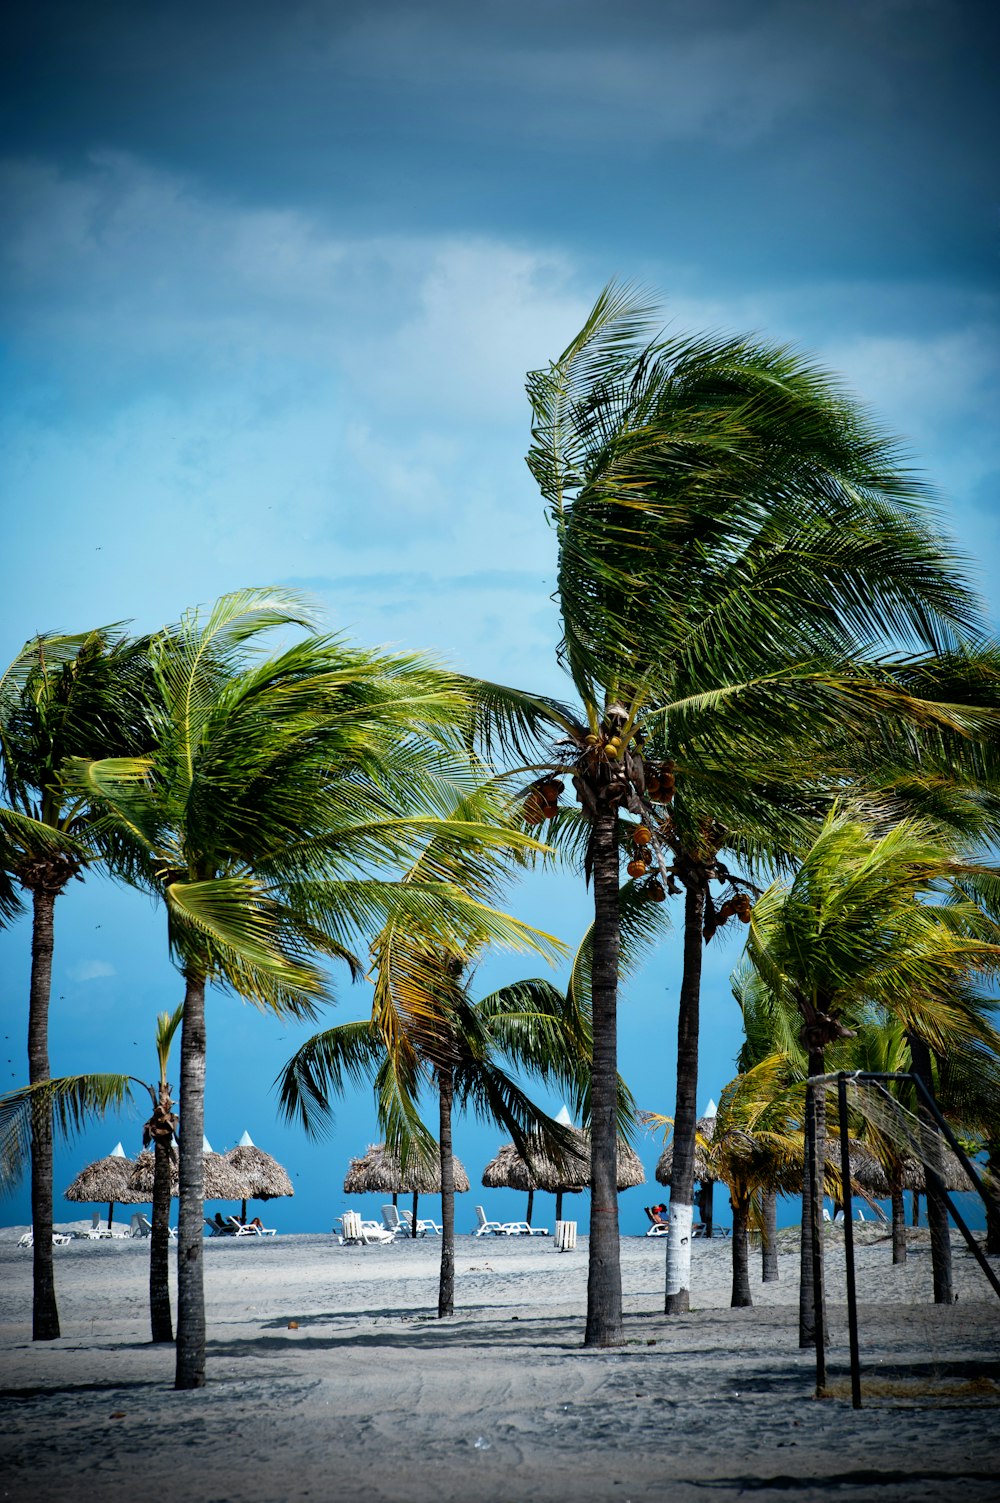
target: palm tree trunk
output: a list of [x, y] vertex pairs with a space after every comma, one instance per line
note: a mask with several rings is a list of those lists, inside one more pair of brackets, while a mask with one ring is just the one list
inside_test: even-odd
[[[60, 1327], [55, 1290], [53, 1259], [53, 1116], [50, 1102], [38, 1101], [31, 1105], [31, 1209], [33, 1233], [33, 1340], [59, 1339]], [[48, 1048], [48, 1022], [54, 937], [54, 892], [41, 889], [33, 891], [33, 918], [29, 999], [28, 1052], [29, 1083], [33, 1085], [51, 1077]]]
[[455, 1278], [454, 1235], [455, 1201], [452, 1132], [453, 1072], [450, 1067], [438, 1068], [439, 1103], [439, 1142], [442, 1206], [442, 1238], [438, 1309], [439, 1318], [453, 1315]]
[[702, 882], [694, 881], [685, 890], [685, 922], [682, 977], [679, 1002], [676, 1101], [674, 1120], [669, 1229], [667, 1238], [665, 1311], [669, 1314], [683, 1314], [689, 1311], [695, 1144], [697, 1117], [699, 1019], [705, 901], [705, 888]]
[[988, 1148], [987, 1167], [988, 1171], [987, 1188], [988, 1192], [987, 1209], [987, 1230], [985, 1250], [988, 1255], [1000, 1255], [1000, 1143], [990, 1142]]
[[167, 1143], [154, 1139], [154, 1166], [149, 1286], [151, 1331], [152, 1343], [172, 1342], [173, 1336], [169, 1286], [169, 1223], [171, 1204], [170, 1182], [171, 1176], [171, 1149]]
[[[927, 1108], [920, 1102], [916, 1113], [922, 1124], [921, 1145], [926, 1171], [927, 1222], [930, 1229], [934, 1298], [936, 1304], [951, 1304], [954, 1299], [949, 1221], [947, 1207], [931, 1171], [941, 1172], [941, 1145], [936, 1126]], [[924, 1039], [909, 1031], [907, 1035], [913, 1071], [922, 1082], [929, 1094], [934, 1093], [930, 1051]]]
[[710, 1179], [700, 1182], [697, 1199], [699, 1214], [703, 1230], [703, 1236], [710, 1240], [714, 1232], [714, 1208], [713, 1203], [714, 1181]]
[[586, 1346], [611, 1347], [624, 1343], [617, 1182], [617, 994], [620, 935], [619, 900], [619, 858], [617, 842], [617, 803], [601, 799], [593, 818], [593, 854], [594, 918], [592, 976], [592, 1022], [593, 1050], [591, 1100], [591, 1216], [589, 1242], [588, 1301], [585, 1340]]
[[[810, 1084], [807, 1089], [805, 1168], [803, 1194], [800, 1278], [799, 1348], [815, 1346], [820, 1354], [825, 1346], [827, 1329], [823, 1269], [824, 1248], [822, 1215], [824, 1194], [824, 1169], [826, 1130], [825, 1088], [820, 1084]], [[808, 1069], [810, 1077], [825, 1075], [825, 1048], [813, 1046], [808, 1050]]]
[[892, 1261], [894, 1265], [905, 1264], [907, 1257], [907, 1251], [904, 1196], [902, 1186], [897, 1177], [893, 1176], [890, 1180], [890, 1186], [892, 1217]]
[[749, 1278], [748, 1237], [748, 1199], [733, 1192], [730, 1201], [733, 1213], [732, 1246], [732, 1285], [731, 1308], [753, 1307]]
[[206, 1062], [205, 977], [191, 968], [185, 974], [186, 989], [181, 1034], [179, 1164], [179, 1218], [177, 1243], [178, 1307], [175, 1388], [190, 1389], [204, 1387], [206, 1331], [204, 1297], [203, 1217], [204, 1197], [204, 1095]]
[[763, 1196], [763, 1221], [761, 1237], [762, 1263], [762, 1282], [775, 1282], [779, 1280], [779, 1267], [777, 1245], [776, 1205], [778, 1192], [768, 1189]]

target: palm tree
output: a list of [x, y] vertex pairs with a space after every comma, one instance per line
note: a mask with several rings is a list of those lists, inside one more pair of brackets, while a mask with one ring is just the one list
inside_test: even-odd
[[[278, 591], [249, 590], [222, 597], [207, 614], [189, 611], [173, 634], [153, 639], [149, 656], [160, 700], [154, 719], [155, 749], [150, 757], [82, 762], [75, 767], [75, 786], [99, 801], [128, 855], [130, 880], [161, 898], [166, 908], [170, 953], [185, 978], [184, 1014], [181, 1032], [177, 1354], [175, 1386], [190, 1389], [204, 1384], [205, 1338], [202, 1238], [206, 986], [214, 982], [261, 1007], [309, 1018], [328, 991], [320, 960], [338, 960], [361, 972], [350, 946], [401, 907], [430, 932], [464, 933], [477, 909], [447, 880], [402, 885], [380, 875], [406, 858], [430, 826], [442, 831], [440, 808], [470, 776], [463, 750], [465, 703], [454, 682], [419, 656], [366, 653], [329, 638], [306, 638], [268, 658], [259, 639], [273, 629], [309, 628], [311, 618], [297, 597]], [[479, 832], [457, 823], [450, 832], [457, 841]], [[524, 838], [498, 833], [497, 844], [524, 845]]]
[[803, 1252], [799, 1342], [805, 1346], [817, 1338], [813, 1312], [822, 1315], [822, 1244], [818, 1227], [823, 1183], [821, 1157], [825, 1136], [825, 1076], [828, 1046], [851, 1035], [856, 1023], [870, 1010], [898, 1019], [911, 1038], [944, 1052], [950, 1040], [980, 1038], [983, 1023], [963, 1005], [958, 993], [974, 977], [995, 975], [1000, 964], [997, 928], [959, 885], [980, 870], [961, 860], [933, 829], [917, 821], [904, 821], [880, 837], [851, 816], [836, 812], [830, 816], [791, 881], [774, 883], [753, 907], [747, 957], [784, 1014], [797, 1013], [808, 1058], [807, 1129], [808, 1146], [803, 1198]]
[[[49, 1078], [48, 1026], [56, 901], [73, 878], [81, 879], [90, 864], [110, 854], [108, 841], [95, 818], [90, 798], [66, 791], [62, 778], [70, 758], [136, 754], [148, 747], [146, 643], [128, 639], [119, 626], [110, 626], [73, 636], [41, 635], [27, 642], [0, 678], [0, 918], [0, 927], [21, 910], [18, 888], [31, 895], [32, 915], [31, 971], [28, 1010], [28, 1078], [35, 1085]], [[31, 1209], [33, 1229], [33, 1340], [52, 1340], [60, 1335], [52, 1256], [52, 1117], [43, 1095], [34, 1101], [31, 1131]]]
[[[432, 876], [445, 876], [480, 907], [481, 921], [462, 944], [445, 945], [403, 913], [387, 922], [372, 946], [375, 984], [371, 1019], [327, 1029], [304, 1043], [279, 1075], [282, 1110], [313, 1134], [325, 1132], [331, 1121], [331, 1098], [343, 1092], [345, 1077], [374, 1080], [380, 1125], [389, 1147], [403, 1159], [440, 1154], [443, 1226], [438, 1317], [454, 1312], [454, 1185], [452, 1141], [452, 1110], [469, 1106], [506, 1127], [526, 1153], [536, 1138], [559, 1154], [569, 1148], [568, 1136], [533, 1104], [503, 1065], [509, 1065], [583, 1095], [590, 1040], [586, 1007], [574, 991], [565, 996], [545, 980], [535, 978], [514, 983], [474, 1004], [469, 990], [474, 970], [488, 944], [497, 940], [553, 958], [563, 951], [558, 942], [491, 906], [511, 872], [511, 861], [472, 839], [460, 845], [433, 833], [403, 880], [418, 885]], [[500, 784], [486, 781], [452, 811], [452, 819], [485, 827], [511, 825], [511, 801]], [[437, 1145], [419, 1117], [418, 1096], [425, 1085], [432, 1084], [439, 1100]]]
[[154, 1144], [153, 1210], [149, 1277], [151, 1338], [154, 1343], [173, 1341], [168, 1274], [169, 1223], [171, 1192], [171, 1173], [174, 1161], [172, 1146], [177, 1124], [167, 1072], [171, 1043], [182, 1018], [183, 1004], [173, 1013], [158, 1014], [155, 1038], [159, 1075], [155, 1085], [130, 1074], [93, 1074], [45, 1080], [0, 1097], [0, 1183], [5, 1187], [19, 1175], [30, 1151], [32, 1117], [40, 1104], [67, 1137], [89, 1120], [134, 1104], [132, 1086], [139, 1086], [149, 1093], [152, 1111], [143, 1128], [143, 1147]]
[[701, 947], [716, 921], [709, 883], [723, 881], [731, 904], [744, 911], [750, 883], [720, 859], [729, 846], [754, 860], [787, 848], [789, 812], [782, 788], [845, 723], [859, 729], [889, 714], [918, 720], [927, 713], [870, 662], [876, 644], [904, 641], [925, 652], [958, 643], [977, 629], [977, 612], [947, 551], [922, 514], [923, 489], [901, 467], [897, 453], [831, 379], [788, 351], [741, 339], [651, 340], [650, 310], [628, 289], [608, 288], [559, 360], [528, 377], [534, 432], [529, 461], [557, 530], [562, 659], [581, 703], [578, 710], [522, 695], [521, 713], [536, 731], [546, 722], [563, 740], [546, 766], [569, 774], [591, 830], [586, 862], [595, 902], [593, 1135], [595, 1227], [590, 1239], [587, 1344], [612, 1346], [622, 1340], [614, 1129], [619, 812], [633, 815], [637, 856], [685, 894], [685, 945], [680, 1007], [674, 1182], [668, 1243], [667, 1309], [688, 1309]]

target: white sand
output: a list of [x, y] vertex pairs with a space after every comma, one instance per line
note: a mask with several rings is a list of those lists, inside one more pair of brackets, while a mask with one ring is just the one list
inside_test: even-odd
[[813, 1358], [797, 1346], [795, 1254], [781, 1257], [781, 1283], [763, 1286], [752, 1254], [753, 1310], [729, 1311], [729, 1243], [695, 1244], [695, 1313], [669, 1319], [662, 1314], [663, 1241], [630, 1237], [621, 1243], [628, 1345], [610, 1353], [582, 1349], [587, 1270], [586, 1239], [574, 1253], [557, 1254], [550, 1240], [457, 1239], [457, 1316], [436, 1320], [437, 1242], [343, 1249], [328, 1235], [205, 1243], [209, 1344], [208, 1385], [193, 1394], [172, 1391], [173, 1350], [148, 1344], [148, 1243], [78, 1242], [55, 1250], [63, 1337], [52, 1344], [30, 1342], [30, 1255], [0, 1238], [0, 1500], [154, 1496], [167, 1500], [330, 1500], [345, 1497], [411, 1503], [577, 1503], [753, 1498], [759, 1503], [806, 1499], [986, 1502], [1000, 1496], [1000, 1304], [965, 1250], [956, 1251], [956, 1306], [932, 1306], [927, 1245], [915, 1246], [905, 1269], [893, 1270], [885, 1240], [858, 1250], [866, 1408], [850, 1409], [842, 1252], [830, 1243], [831, 1399], [813, 1400]]

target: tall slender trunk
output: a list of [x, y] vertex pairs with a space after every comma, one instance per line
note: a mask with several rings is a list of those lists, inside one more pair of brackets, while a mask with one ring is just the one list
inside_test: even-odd
[[441, 1067], [437, 1070], [439, 1093], [439, 1142], [442, 1206], [442, 1237], [438, 1308], [439, 1319], [454, 1314], [455, 1260], [454, 1237], [455, 1200], [453, 1143], [452, 1138], [452, 1112], [454, 1080], [452, 1067]]
[[703, 1236], [708, 1239], [712, 1238], [714, 1231], [714, 1208], [713, 1204], [714, 1196], [714, 1181], [708, 1179], [700, 1183], [697, 1199], [699, 1214], [703, 1230]]
[[562, 1219], [562, 1206], [563, 1192], [561, 1189], [556, 1192], [555, 1219], [557, 1223]]
[[589, 1244], [588, 1297], [585, 1346], [611, 1347], [624, 1343], [617, 1182], [617, 994], [620, 936], [619, 897], [619, 857], [617, 843], [617, 804], [606, 799], [599, 801], [593, 819], [593, 859], [594, 917], [592, 977], [591, 1187], [592, 1193]]
[[903, 1189], [898, 1176], [894, 1174], [890, 1178], [890, 1188], [892, 1215], [892, 1261], [894, 1265], [905, 1264], [907, 1257], [907, 1248]]
[[190, 968], [185, 974], [185, 997], [181, 1036], [179, 1163], [179, 1218], [177, 1244], [178, 1304], [175, 1388], [186, 1389], [201, 1388], [205, 1384], [206, 1330], [204, 1298], [203, 1219], [204, 1197], [204, 1097], [206, 1062], [205, 976]]
[[762, 1263], [762, 1279], [763, 1283], [779, 1281], [779, 1264], [778, 1260], [776, 1210], [777, 1192], [773, 1190], [766, 1190], [763, 1196], [763, 1221], [761, 1237]]
[[412, 1219], [412, 1230], [411, 1235], [415, 1240], [418, 1234], [417, 1224], [418, 1220], [418, 1208], [419, 1192], [414, 1191], [412, 1197], [412, 1207], [411, 1211]]
[[[61, 1336], [55, 1289], [53, 1259], [53, 1116], [50, 1102], [38, 1101], [31, 1105], [31, 1207], [33, 1234], [33, 1340], [52, 1340]], [[29, 1000], [28, 1045], [29, 1083], [33, 1085], [51, 1077], [48, 1048], [48, 1022], [54, 937], [54, 908], [56, 893], [50, 890], [41, 889], [33, 891], [33, 919]]]
[[[926, 1169], [927, 1220], [930, 1230], [934, 1299], [935, 1304], [951, 1304], [953, 1300], [952, 1260], [947, 1206], [931, 1171], [942, 1172], [941, 1142], [934, 1119], [921, 1101], [916, 1112], [921, 1123], [921, 1147]], [[929, 1094], [934, 1094], [930, 1051], [925, 1041], [913, 1032], [907, 1033], [913, 1071], [922, 1082]]]
[[732, 1285], [731, 1308], [752, 1307], [752, 1299], [749, 1277], [748, 1238], [748, 1221], [749, 1199], [733, 1192], [730, 1199], [733, 1215], [732, 1244]]
[[[821, 1084], [810, 1084], [807, 1089], [805, 1168], [803, 1190], [799, 1318], [799, 1344], [801, 1348], [816, 1346], [820, 1352], [826, 1341], [825, 1294], [823, 1272], [823, 1230], [824, 1170], [826, 1131], [825, 1087]], [[808, 1052], [809, 1077], [825, 1075], [825, 1048], [811, 1045]]]
[[526, 1220], [528, 1225], [531, 1226], [533, 1213], [533, 1202], [534, 1190], [530, 1189], [528, 1193], [526, 1213]]
[[985, 1250], [988, 1255], [1000, 1255], [1000, 1143], [990, 1142], [988, 1148], [987, 1167], [988, 1171], [987, 1182], [988, 1197], [987, 1206], [987, 1230]]
[[169, 1223], [171, 1204], [170, 1182], [171, 1178], [172, 1156], [170, 1144], [154, 1139], [154, 1165], [149, 1285], [151, 1332], [151, 1339], [155, 1344], [172, 1342], [173, 1336], [169, 1286]]
[[686, 1314], [690, 1307], [691, 1234], [693, 1203], [695, 1140], [697, 1117], [699, 1019], [705, 901], [705, 884], [698, 879], [685, 888], [685, 921], [682, 977], [679, 1002], [676, 1101], [674, 1120], [669, 1229], [667, 1237], [665, 1311], [669, 1314]]

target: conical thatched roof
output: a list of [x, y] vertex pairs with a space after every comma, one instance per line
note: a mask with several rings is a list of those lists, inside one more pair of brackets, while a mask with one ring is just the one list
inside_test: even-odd
[[294, 1195], [294, 1190], [287, 1172], [276, 1160], [253, 1143], [248, 1133], [244, 1132], [239, 1144], [224, 1156], [244, 1185], [241, 1199], [267, 1200]]
[[[508, 1188], [521, 1191], [541, 1190], [551, 1193], [577, 1193], [590, 1184], [590, 1138], [582, 1129], [573, 1129], [574, 1137], [579, 1145], [579, 1152], [575, 1154], [568, 1167], [560, 1168], [541, 1151], [532, 1155], [531, 1168], [517, 1151], [513, 1143], [503, 1145], [494, 1159], [486, 1166], [481, 1180], [485, 1188]], [[618, 1141], [618, 1191], [645, 1183], [645, 1174], [640, 1159], [628, 1145]]]
[[133, 1165], [119, 1143], [113, 1153], [92, 1163], [84, 1168], [64, 1193], [66, 1199], [75, 1202], [113, 1204], [137, 1204], [144, 1203], [145, 1198], [134, 1193], [129, 1187], [129, 1178]]
[[[883, 1166], [868, 1153], [864, 1153], [862, 1160], [856, 1165], [854, 1151], [852, 1146], [852, 1169], [859, 1184], [868, 1194], [878, 1199], [887, 1198], [891, 1193], [888, 1177]], [[951, 1193], [974, 1189], [972, 1183], [958, 1158], [953, 1152], [946, 1150], [941, 1155], [941, 1170], [946, 1189]], [[921, 1161], [910, 1158], [904, 1161], [902, 1179], [902, 1189], [925, 1193], [927, 1180], [924, 1166]]]
[[[225, 1156], [209, 1151], [204, 1154], [204, 1200], [240, 1200], [247, 1198], [242, 1181], [234, 1167]], [[132, 1200], [151, 1203], [153, 1193], [154, 1153], [149, 1149], [139, 1154], [132, 1169], [129, 1184], [134, 1193]], [[179, 1182], [176, 1150], [172, 1149], [170, 1192], [173, 1199], [179, 1198]]]
[[[398, 1156], [389, 1152], [384, 1144], [370, 1145], [363, 1157], [352, 1159], [344, 1183], [345, 1194], [375, 1193], [441, 1194], [440, 1164], [436, 1156], [427, 1162], [411, 1154], [404, 1172], [401, 1168]], [[454, 1180], [456, 1192], [464, 1193], [470, 1191], [470, 1182], [466, 1171], [459, 1160], [454, 1158]]]
[[[663, 1185], [670, 1186], [672, 1177], [673, 1142], [666, 1145], [657, 1164], [655, 1175], [656, 1180]], [[694, 1179], [700, 1182], [715, 1181], [701, 1146], [696, 1140], [694, 1160]], [[715, 1114], [699, 1118], [696, 1125], [697, 1131], [703, 1139], [710, 1140], [714, 1134], [716, 1119]]]

